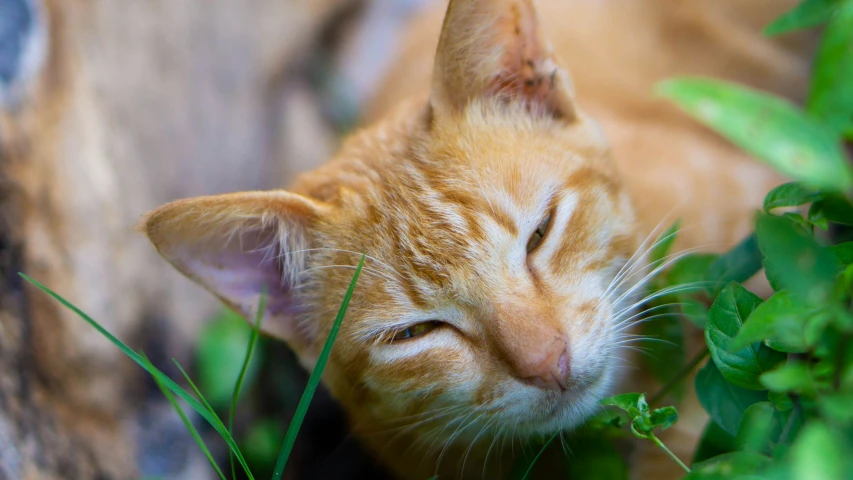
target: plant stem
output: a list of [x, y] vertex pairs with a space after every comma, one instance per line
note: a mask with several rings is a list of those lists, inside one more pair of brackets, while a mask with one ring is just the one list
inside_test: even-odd
[[532, 460], [527, 469], [521, 480], [527, 480], [540, 457], [542, 456], [545, 451], [558, 435], [561, 432], [558, 430], [548, 439], [537, 454]]
[[672, 458], [688, 475], [691, 471], [680, 459], [661, 442], [653, 433], [649, 433], [648, 438], [656, 444], [660, 448]]
[[709, 352], [707, 346], [704, 346], [697, 356], [692, 359], [689, 364], [684, 367], [663, 387], [647, 402], [650, 404], [655, 404], [664, 398], [664, 396], [688, 375], [708, 356]]

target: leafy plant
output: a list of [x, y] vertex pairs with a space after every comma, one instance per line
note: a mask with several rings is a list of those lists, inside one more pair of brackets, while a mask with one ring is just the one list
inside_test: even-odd
[[[815, 62], [813, 80], [805, 110], [773, 96], [730, 83], [701, 78], [674, 79], [660, 84], [660, 93], [746, 151], [796, 180], [769, 191], [755, 223], [755, 233], [722, 256], [692, 255], [683, 258], [654, 285], [660, 289], [704, 279], [708, 291], [677, 299], [683, 315], [704, 330], [706, 348], [690, 363], [698, 365], [709, 352], [710, 359], [696, 374], [695, 387], [700, 403], [711, 417], [686, 479], [840, 479], [853, 477], [853, 266], [853, 246], [848, 241], [853, 220], [853, 172], [843, 144], [853, 134], [853, 0], [806, 0], [768, 27], [766, 34], [779, 34], [826, 23]], [[624, 394], [601, 401], [629, 411], [632, 432], [640, 438], [656, 439], [637, 425], [653, 428], [657, 423], [642, 394]], [[765, 277], [775, 293], [764, 299], [742, 286], [763, 265]]]

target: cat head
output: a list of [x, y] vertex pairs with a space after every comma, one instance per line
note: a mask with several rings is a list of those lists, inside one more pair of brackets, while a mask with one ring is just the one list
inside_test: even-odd
[[361, 423], [400, 419], [441, 411], [434, 421], [458, 421], [476, 411], [479, 425], [516, 422], [516, 432], [549, 432], [576, 424], [591, 412], [613, 382], [621, 326], [637, 276], [618, 275], [637, 248], [633, 209], [621, 185], [599, 126], [578, 109], [567, 73], [560, 68], [542, 37], [530, 0], [451, 1], [440, 40], [429, 98], [405, 104], [385, 120], [352, 136], [331, 163], [300, 178], [291, 191], [247, 192], [176, 201], [151, 212], [143, 223], [152, 243], [177, 269], [250, 318], [264, 288], [269, 292], [262, 330], [287, 342], [309, 369], [315, 363], [362, 253], [366, 259], [323, 379], [332, 392]]

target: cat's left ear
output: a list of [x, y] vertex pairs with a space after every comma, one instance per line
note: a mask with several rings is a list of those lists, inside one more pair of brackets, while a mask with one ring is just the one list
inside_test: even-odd
[[208, 290], [249, 319], [253, 318], [263, 289], [268, 292], [267, 304], [261, 328], [266, 333], [284, 340], [298, 350], [312, 342], [297, 322], [301, 307], [294, 294], [298, 283], [298, 275], [305, 269], [305, 253], [314, 227], [327, 209], [325, 204], [285, 191], [264, 192], [244, 192], [180, 200], [167, 204], [148, 214], [140, 225], [160, 254], [182, 273]]
[[496, 99], [501, 102], [521, 104], [536, 115], [548, 115], [571, 122], [577, 117], [569, 75], [555, 62], [550, 45], [544, 41], [537, 16], [531, 0], [451, 0], [443, 24], [433, 72], [431, 102], [434, 113], [441, 115], [462, 112], [472, 101]]

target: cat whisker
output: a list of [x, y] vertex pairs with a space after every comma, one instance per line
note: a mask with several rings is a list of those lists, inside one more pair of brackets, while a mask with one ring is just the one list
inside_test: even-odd
[[312, 248], [296, 250], [288, 252], [283, 252], [278, 256], [280, 257], [308, 252], [319, 251], [332, 251], [351, 254], [359, 257], [363, 256], [367, 259], [371, 260], [385, 267], [393, 273], [401, 277], [404, 277], [397, 270], [387, 263], [374, 256], [369, 255], [350, 250], [326, 247], [319, 247], [317, 248]]
[[446, 430], [460, 420], [467, 410], [471, 410], [470, 414], [479, 409], [475, 407], [472, 410], [471, 408], [463, 405], [462, 412], [454, 412], [455, 415], [453, 419], [435, 427], [424, 434], [419, 436], [403, 453], [407, 452], [414, 447], [416, 451], [419, 448], [424, 447], [427, 441], [432, 440], [425, 450], [424, 455], [419, 465], [420, 467], [430, 454], [432, 451], [436, 441], [441, 438]]
[[673, 317], [678, 318], [682, 316], [679, 312], [665, 312], [663, 313], [658, 313], [654, 315], [640, 317], [632, 320], [628, 319], [612, 326], [609, 330], [609, 333], [614, 334], [619, 334], [636, 326], [652, 320], [652, 319], [664, 317]]
[[[446, 441], [436, 461], [436, 471], [440, 466], [440, 464], [447, 450], [448, 446], [452, 444], [456, 438], [457, 438], [466, 430], [486, 414], [484, 411], [466, 423], [464, 422], [469, 418], [471, 413], [451, 435]], [[473, 410], [472, 414], [479, 410], [483, 410], [482, 408]]]
[[[435, 443], [448, 427], [450, 427], [458, 421], [459, 421], [459, 426], [457, 426], [452, 435], [455, 435], [456, 432], [467, 420], [472, 415], [483, 409], [482, 407], [475, 407], [463, 418], [464, 412], [460, 414], [455, 418], [446, 424], [438, 433], [435, 438], [426, 451], [424, 460], [432, 451]], [[441, 451], [442, 455], [448, 444], [449, 444], [449, 440], [447, 440], [444, 445]]]
[[610, 321], [607, 323], [618, 326], [625, 322], [660, 309], [664, 309], [673, 306], [682, 304], [679, 302], [673, 302], [671, 303], [663, 304], [655, 306], [634, 314], [631, 316], [624, 319], [619, 319], [620, 315], [630, 313], [636, 305], [623, 309], [612, 315]]
[[[493, 436], [486, 454], [484, 461], [483, 468], [481, 474], [481, 478], [486, 478], [486, 471], [490, 455], [492, 450], [494, 446], [498, 444], [504, 430], [508, 424], [510, 420], [508, 419], [503, 422], [501, 426], [497, 431], [497, 433]], [[500, 463], [498, 469], [500, 472]]]
[[678, 293], [703, 289], [708, 282], [695, 282], [697, 283], [671, 286], [657, 291], [635, 301], [630, 305], [623, 307], [619, 310], [611, 315], [612, 318], [617, 318], [644, 304], [661, 297]]
[[647, 249], [646, 248], [647, 243], [658, 235], [658, 231], [661, 231], [663, 226], [668, 218], [675, 209], [669, 211], [644, 239], [632, 255], [617, 273], [610, 285], [605, 290], [603, 297], [607, 296], [611, 288], [621, 277], [626, 268], [630, 269], [633, 268], [632, 264], [638, 256], [638, 254], [642, 257], [649, 251], [660, 242], [655, 242], [655, 245]]
[[664, 339], [653, 337], [639, 337], [637, 338], [625, 339], [621, 341], [615, 343], [615, 345], [621, 345], [639, 342], [648, 342], [665, 344], [673, 347], [680, 348], [680, 346], [673, 342]]
[[463, 456], [461, 464], [461, 469], [457, 470], [460, 472], [460, 476], [464, 476], [465, 468], [466, 463], [471, 450], [474, 446], [484, 431], [488, 431], [488, 429], [492, 423], [496, 423], [499, 419], [496, 417], [492, 417], [484, 424], [475, 436], [470, 443]]
[[[393, 444], [396, 439], [410, 431], [418, 427], [438, 421], [441, 419], [465, 409], [464, 405], [458, 405], [453, 407], [450, 411], [446, 411], [438, 413], [426, 419], [409, 425], [405, 425], [397, 428], [403, 428], [403, 430], [399, 432], [385, 442], [385, 446], [379, 452], [383, 452], [387, 449], [389, 445]], [[392, 432], [396, 429], [392, 429], [386, 433]]]
[[[297, 275], [297, 277], [308, 273], [312, 271], [331, 268], [345, 268], [354, 270], [358, 267], [354, 265], [326, 265], [314, 267], [300, 271]], [[396, 283], [399, 281], [389, 276], [386, 273], [380, 272], [367, 267], [362, 266], [362, 271], [364, 272], [369, 273], [381, 278], [388, 280], [389, 282]]]
[[[646, 284], [651, 278], [657, 275], [670, 266], [684, 257], [694, 253], [718, 246], [721, 244], [706, 244], [694, 247], [675, 252], [645, 266], [644, 269], [654, 265], [653, 271], [649, 273], [646, 277], [635, 283], [634, 286]], [[637, 271], [620, 280], [617, 286], [608, 291], [608, 296], [619, 289], [619, 288], [643, 269]], [[705, 282], [710, 284], [714, 282]], [[613, 302], [617, 304], [618, 300]]]
[[639, 319], [621, 326], [619, 328], [611, 330], [610, 333], [617, 335], [636, 326], [647, 322], [653, 319], [663, 317], [675, 317], [677, 318], [681, 316], [681, 314], [675, 313], [663, 313]]
[[388, 434], [400, 429], [406, 429], [397, 434], [393, 439], [411, 429], [426, 424], [433, 422], [443, 417], [454, 413], [464, 407], [461, 405], [454, 405], [431, 410], [414, 415], [390, 419], [383, 423], [406, 422], [401, 425], [394, 426], [382, 430], [362, 431], [361, 433], [365, 435], [370, 435], [374, 436]]
[[[646, 285], [651, 279], [682, 258], [704, 247], [695, 247], [667, 256], [668, 259], [655, 267], [641, 279], [635, 283], [625, 292], [619, 297], [610, 303], [617, 304], [627, 296], [631, 294], [638, 289]], [[635, 273], [623, 280], [623, 282], [632, 277]]]

